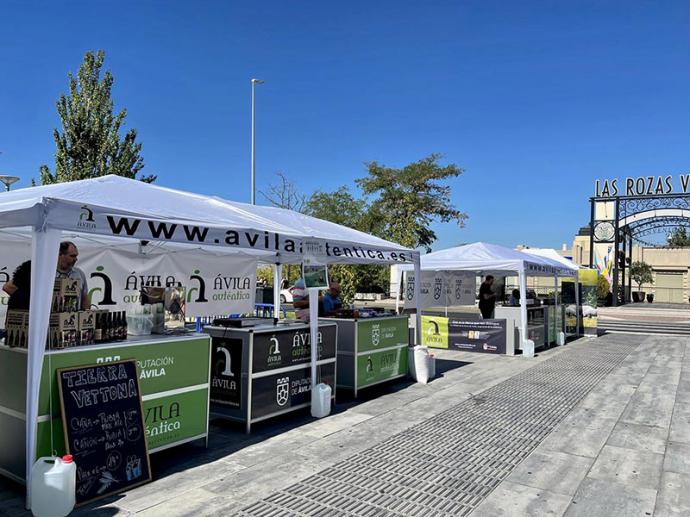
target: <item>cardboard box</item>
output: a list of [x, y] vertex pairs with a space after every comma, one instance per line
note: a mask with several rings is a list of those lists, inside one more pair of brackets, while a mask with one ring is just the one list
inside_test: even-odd
[[78, 310], [81, 296], [81, 282], [79, 279], [63, 278], [59, 278], [55, 280], [53, 292], [53, 296], [51, 308], [52, 312], [68, 312]]
[[79, 345], [79, 314], [76, 312], [58, 313], [58, 348], [73, 347]]
[[5, 344], [10, 347], [17, 347], [26, 348], [28, 344], [28, 331], [29, 311], [12, 309], [7, 311]]
[[89, 345], [94, 343], [95, 319], [95, 311], [81, 311], [78, 313], [79, 327], [79, 345]]

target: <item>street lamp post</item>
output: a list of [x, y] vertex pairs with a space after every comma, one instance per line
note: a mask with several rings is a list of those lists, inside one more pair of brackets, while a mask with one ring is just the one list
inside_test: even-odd
[[255, 85], [264, 83], [265, 81], [253, 78], [251, 81], [252, 90], [251, 99], [251, 203], [252, 205], [256, 204], [255, 195]]
[[6, 191], [10, 191], [10, 187], [13, 183], [17, 182], [21, 178], [14, 176], [4, 175], [0, 175], [0, 182], [1, 182], [5, 185]]

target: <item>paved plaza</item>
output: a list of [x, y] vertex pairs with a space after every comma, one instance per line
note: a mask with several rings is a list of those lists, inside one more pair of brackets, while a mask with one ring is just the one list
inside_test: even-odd
[[[195, 443], [153, 456], [154, 482], [80, 510], [83, 515], [217, 515], [260, 516], [307, 515], [331, 516], [438, 515], [564, 515], [601, 516], [690, 515], [690, 355], [686, 353], [689, 338], [681, 337], [610, 334], [594, 339], [580, 339], [563, 347], [542, 351], [534, 359], [453, 352], [439, 352], [439, 377], [427, 385], [400, 383], [367, 394], [358, 402], [340, 395], [335, 414], [317, 421], [304, 414], [258, 425], [251, 436], [244, 435], [239, 425], [214, 421], [208, 450]], [[0, 515], [26, 515], [19, 489], [8, 481], [0, 481]]]

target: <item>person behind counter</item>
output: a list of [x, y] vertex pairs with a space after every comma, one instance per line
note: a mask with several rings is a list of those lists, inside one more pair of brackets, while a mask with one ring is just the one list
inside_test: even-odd
[[89, 309], [91, 305], [88, 293], [88, 287], [86, 277], [83, 271], [75, 266], [78, 259], [78, 251], [76, 245], [69, 241], [63, 241], [60, 244], [57, 268], [56, 271], [56, 279], [62, 278], [79, 279], [81, 283], [81, 289], [80, 306], [77, 310]]
[[519, 289], [513, 289], [511, 295], [509, 299], [509, 305], [514, 307], [516, 306], [520, 306], [520, 293]]
[[335, 315], [338, 309], [342, 308], [342, 303], [340, 298], [341, 288], [340, 284], [337, 282], [330, 282], [328, 291], [324, 296], [322, 300], [323, 310], [323, 314], [326, 316], [330, 316]]
[[491, 288], [495, 278], [491, 275], [487, 275], [480, 286], [479, 295], [479, 309], [482, 315], [483, 319], [490, 319], [492, 316], [495, 308], [496, 296]]
[[[56, 279], [63, 278], [79, 279], [81, 283], [81, 293], [79, 310], [90, 308], [90, 302], [88, 294], [88, 286], [86, 276], [82, 270], [75, 267], [78, 257], [78, 251], [76, 245], [69, 241], [64, 241], [60, 243], [58, 260], [56, 270]], [[13, 277], [10, 281], [4, 284], [2, 288], [10, 297], [19, 290], [19, 286]], [[26, 297], [27, 311], [30, 295], [30, 281], [28, 291], [20, 294], [20, 299]], [[17, 267], [18, 269], [27, 264], [30, 280], [30, 260]]]
[[[16, 268], [10, 281], [3, 285], [2, 289], [10, 295], [7, 304], [8, 314], [6, 314], [6, 319], [10, 310], [29, 310], [31, 285], [31, 261], [25, 261]], [[5, 330], [0, 330], [0, 338], [4, 337]], [[7, 328], [7, 320], [4, 327]]]

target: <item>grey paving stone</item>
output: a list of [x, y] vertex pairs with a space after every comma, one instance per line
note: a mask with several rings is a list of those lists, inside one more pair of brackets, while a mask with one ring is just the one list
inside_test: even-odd
[[670, 442], [667, 447], [663, 467], [664, 471], [668, 471], [683, 474], [690, 475], [690, 444], [676, 443]]
[[688, 475], [671, 472], [664, 472], [662, 478], [656, 502], [655, 515], [669, 517], [675, 517], [679, 516], [688, 517], [690, 514], [690, 476]]
[[168, 500], [177, 498], [181, 490], [190, 490], [244, 469], [242, 465], [229, 461], [218, 460], [214, 462], [190, 469], [175, 473], [128, 491], [121, 496], [116, 505], [123, 510], [135, 513], [160, 504]]
[[623, 422], [618, 422], [614, 428], [607, 442], [607, 444], [612, 446], [643, 451], [651, 452], [664, 455], [668, 430], [659, 427], [642, 425]]
[[299, 432], [299, 430], [291, 430], [288, 432], [276, 435], [252, 445], [247, 446], [240, 450], [227, 454], [225, 459], [245, 467], [251, 467], [263, 462], [273, 460], [278, 456], [286, 452], [294, 451], [307, 444], [314, 443], [315, 437]]
[[675, 388], [668, 385], [650, 386], [646, 389], [638, 389], [631, 399], [628, 405], [622, 415], [620, 420], [630, 423], [663, 427], [669, 427], [673, 411], [675, 400]]
[[0, 505], [0, 517], [31, 517], [32, 513], [24, 508], [24, 501], [22, 497], [21, 499], [17, 499], [7, 500], [3, 501]]
[[356, 425], [375, 416], [364, 412], [353, 412], [347, 411], [320, 419], [305, 426], [301, 430], [301, 434], [305, 434], [311, 436], [320, 438], [338, 432]]
[[540, 452], [538, 448], [529, 456], [508, 476], [507, 481], [545, 490], [562, 495], [573, 495], [593, 464], [594, 459], [570, 454], [552, 451], [548, 452]]
[[271, 461], [267, 461], [232, 474], [220, 480], [214, 481], [201, 487], [203, 490], [232, 499], [227, 502], [243, 502], [249, 505], [252, 500], [260, 499], [269, 495], [273, 492], [284, 488], [306, 477], [323, 468], [323, 464], [312, 461], [305, 457], [294, 454], [289, 455], [283, 454], [276, 457]]
[[[680, 403], [676, 402], [671, 423], [669, 438], [669, 441], [674, 442], [686, 443], [690, 444], [690, 403]], [[678, 392], [676, 399], [678, 402], [679, 396]]]
[[541, 447], [545, 450], [549, 450], [563, 452], [592, 458], [596, 458], [602, 448], [608, 439], [611, 432], [616, 424], [616, 419], [612, 418], [600, 418], [590, 422], [589, 424], [584, 424], [571, 420], [564, 422], [557, 426], [551, 434], [542, 442]]
[[563, 515], [570, 502], [570, 496], [558, 494], [537, 488], [508, 482], [504, 482], [491, 493], [471, 514], [474, 517], [517, 516], [532, 516], [536, 517], [547, 516], [559, 516]]
[[619, 418], [627, 406], [632, 396], [636, 390], [635, 386], [627, 384], [606, 384], [596, 388], [580, 403], [579, 407], [596, 410], [597, 415], [602, 417]]
[[239, 510], [240, 503], [233, 502], [226, 497], [218, 495], [200, 488], [196, 488], [191, 490], [180, 492], [177, 497], [171, 498], [155, 506], [149, 508], [136, 514], [138, 516], [145, 517], [201, 515], [210, 515], [217, 511], [227, 511], [226, 515], [232, 515], [235, 510]]
[[628, 487], [656, 489], [659, 483], [664, 459], [664, 455], [651, 452], [628, 449], [605, 445], [588, 474], [588, 478], [622, 482]]
[[565, 514], [568, 517], [592, 517], [596, 516], [609, 517], [626, 517], [652, 515], [654, 509], [657, 491], [653, 489], [644, 489], [626, 486], [622, 483], [606, 480], [586, 478], [579, 488]]

